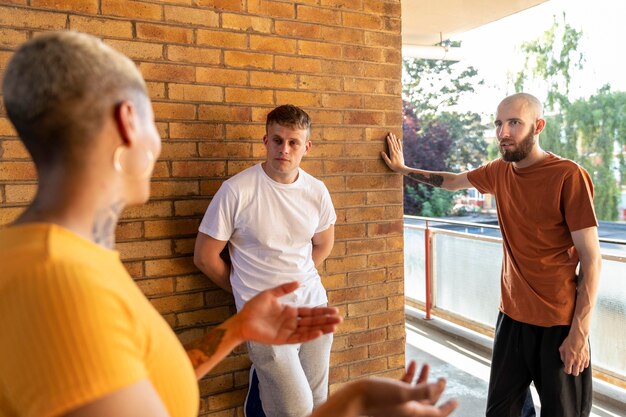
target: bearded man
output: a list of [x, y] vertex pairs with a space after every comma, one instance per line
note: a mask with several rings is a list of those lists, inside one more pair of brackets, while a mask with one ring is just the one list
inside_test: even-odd
[[383, 159], [392, 170], [420, 182], [452, 191], [470, 188], [495, 196], [503, 242], [503, 258], [501, 276], [501, 299], [495, 334], [486, 413], [488, 417], [520, 416], [531, 381], [535, 384], [541, 401], [542, 415], [567, 417], [589, 416], [592, 403], [592, 376], [590, 362], [589, 336], [592, 312], [595, 303], [601, 263], [597, 226], [593, 203], [593, 185], [588, 173], [576, 163], [541, 149], [538, 139], [545, 126], [540, 100], [530, 94], [519, 93], [505, 98], [497, 108], [495, 126], [501, 157], [476, 169], [460, 173], [426, 171], [407, 167], [404, 163], [401, 141], [391, 132], [386, 136], [390, 154], [381, 153]]

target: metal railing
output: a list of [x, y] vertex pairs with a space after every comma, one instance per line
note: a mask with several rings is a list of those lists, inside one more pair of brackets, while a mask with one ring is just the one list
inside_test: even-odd
[[[405, 216], [405, 292], [407, 304], [425, 310], [425, 319], [430, 319], [432, 313], [469, 328], [492, 336], [500, 298], [500, 272], [502, 257], [502, 240], [497, 225], [413, 216]], [[600, 377], [625, 388], [626, 381], [626, 239], [600, 238], [603, 264], [596, 307], [594, 312], [590, 337], [594, 367]]]

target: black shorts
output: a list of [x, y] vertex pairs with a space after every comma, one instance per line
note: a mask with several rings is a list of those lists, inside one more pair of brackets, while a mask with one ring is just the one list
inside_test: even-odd
[[589, 417], [592, 405], [592, 372], [590, 366], [577, 376], [566, 374], [559, 353], [559, 348], [569, 332], [571, 326], [542, 327], [518, 322], [500, 312], [497, 321], [489, 385], [486, 416], [491, 417], [519, 417], [531, 380], [534, 384], [540, 396], [542, 417]]

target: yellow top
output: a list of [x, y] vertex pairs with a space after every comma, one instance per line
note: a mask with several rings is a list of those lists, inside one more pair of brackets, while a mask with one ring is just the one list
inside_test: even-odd
[[169, 326], [140, 291], [124, 268], [116, 251], [107, 250], [59, 226], [44, 223], [13, 226], [0, 229], [0, 359], [0, 417], [23, 416], [44, 417], [62, 414], [145, 378], [149, 379], [162, 399], [172, 417], [196, 417], [198, 412], [199, 394], [194, 372], [185, 351]]

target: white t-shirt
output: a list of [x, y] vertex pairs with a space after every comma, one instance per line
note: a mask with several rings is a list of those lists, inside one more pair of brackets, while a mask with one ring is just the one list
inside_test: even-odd
[[259, 292], [296, 279], [301, 285], [296, 291], [283, 297], [281, 301], [292, 305], [305, 306], [315, 306], [327, 303], [327, 296], [312, 258], [312, 238], [314, 234], [328, 229], [337, 219], [328, 190], [323, 183], [299, 168], [298, 180], [290, 184], [283, 184], [273, 181], [264, 171], [260, 163], [243, 171], [224, 182], [212, 200], [199, 227], [199, 231], [215, 239], [229, 242], [229, 251], [232, 263], [230, 278], [237, 309], [240, 310], [247, 301]]

